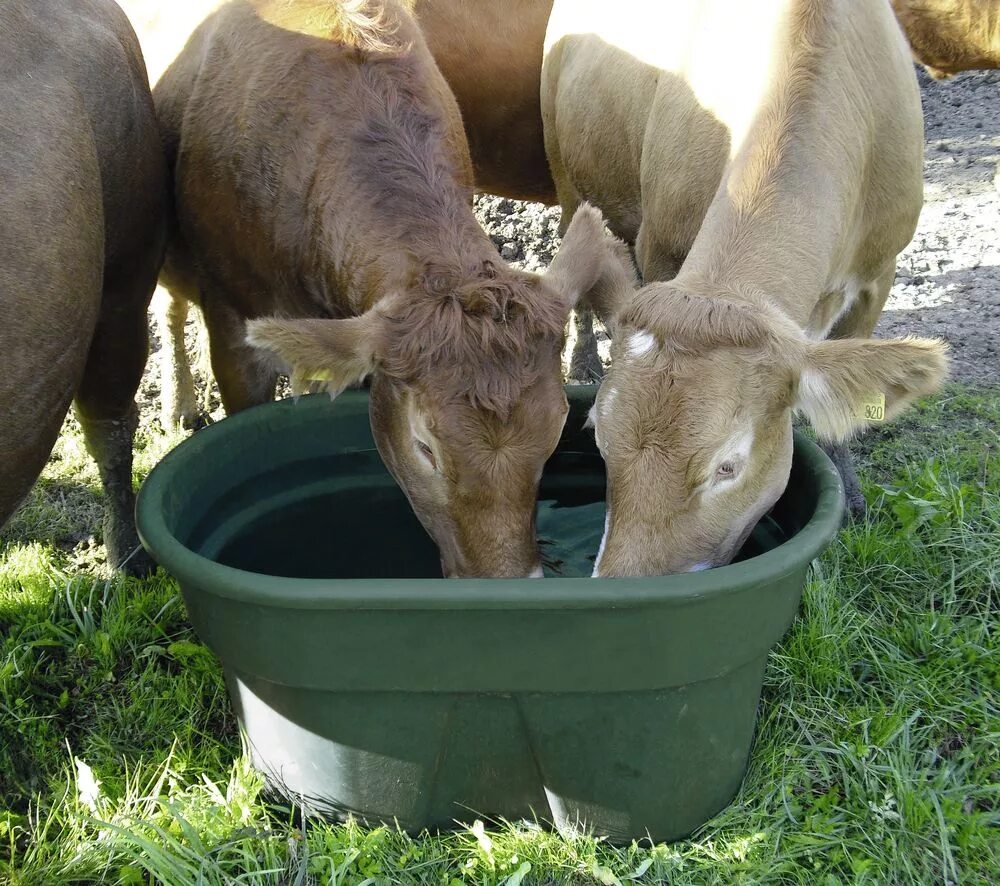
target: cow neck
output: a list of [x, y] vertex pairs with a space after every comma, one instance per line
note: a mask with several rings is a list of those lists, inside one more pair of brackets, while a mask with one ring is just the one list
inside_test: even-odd
[[425, 219], [424, 230], [416, 237], [407, 237], [394, 242], [385, 241], [383, 251], [372, 257], [376, 260], [368, 267], [358, 288], [361, 298], [357, 310], [362, 311], [368, 309], [384, 295], [394, 293], [405, 295], [412, 288], [426, 286], [439, 268], [458, 278], [474, 275], [487, 262], [493, 265], [499, 274], [505, 273], [507, 266], [486, 234], [478, 223], [470, 207], [465, 204], [465, 220], [458, 214], [452, 218], [459, 224], [436, 226]]
[[[740, 293], [760, 293], [803, 329], [836, 270], [847, 208], [858, 204], [849, 191], [860, 187], [864, 162], [830, 136], [831, 108], [834, 118], [845, 99], [828, 81], [829, 54], [834, 51], [822, 30], [830, 25], [825, 15], [795, 21], [788, 29], [778, 56], [785, 59], [763, 97], [741, 142], [734, 145], [732, 156], [701, 227], [674, 284], [706, 294], [714, 293], [742, 301]], [[789, 6], [799, 11], [815, 5], [815, 0], [802, 0]]]

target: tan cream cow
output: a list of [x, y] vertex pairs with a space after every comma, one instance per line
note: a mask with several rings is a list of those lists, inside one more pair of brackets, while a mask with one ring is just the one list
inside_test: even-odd
[[789, 481], [793, 414], [802, 412], [825, 440], [843, 441], [865, 423], [865, 404], [884, 398], [888, 418], [938, 385], [945, 371], [944, 347], [929, 340], [869, 340], [893, 281], [896, 257], [913, 233], [922, 202], [922, 117], [910, 52], [887, 4], [874, 1], [623, 0], [612, 5], [588, 0], [557, 0], [548, 27], [541, 93], [547, 153], [565, 213], [586, 199], [601, 207], [616, 234], [635, 243], [646, 286], [634, 296], [623, 289], [605, 312], [615, 331], [611, 370], [600, 390], [593, 421], [608, 471], [608, 520], [594, 575], [641, 575], [696, 570], [728, 562]]

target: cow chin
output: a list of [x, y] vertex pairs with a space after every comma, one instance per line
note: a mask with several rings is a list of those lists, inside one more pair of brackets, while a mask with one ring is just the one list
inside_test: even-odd
[[676, 552], [684, 550], [683, 545], [665, 541], [652, 544], [637, 545], [632, 539], [619, 547], [611, 537], [606, 544], [593, 572], [595, 578], [651, 577], [704, 571], [731, 562], [739, 547], [707, 556], [677, 556]]
[[[507, 551], [484, 552], [478, 550], [475, 558], [468, 556], [449, 539], [445, 544], [440, 544], [442, 575], [446, 578], [500, 578], [533, 579], [544, 577], [542, 567], [535, 552], [526, 553], [522, 556], [513, 556]], [[482, 557], [483, 553], [494, 553], [496, 556]]]
[[698, 572], [727, 565], [735, 558], [763, 515], [769, 510], [778, 495], [769, 495], [754, 508], [748, 518], [741, 518], [731, 526], [721, 540], [707, 541], [711, 533], [699, 537], [690, 535], [683, 538], [669, 530], [669, 524], [659, 532], [638, 533], [626, 526], [617, 529], [609, 517], [593, 573], [594, 578], [629, 577], [647, 577]]
[[[506, 578], [529, 579], [542, 578], [543, 574], [532, 527], [530, 532], [499, 533], [494, 526], [482, 526], [479, 520], [474, 519], [454, 536], [438, 540], [441, 553], [443, 575], [448, 578]], [[457, 540], [464, 537], [474, 540], [462, 544]]]
[[[531, 579], [543, 577], [532, 521], [501, 516], [496, 520], [483, 519], [491, 514], [491, 509], [486, 508], [484, 513], [470, 513], [450, 503], [433, 502], [430, 506], [423, 506], [420, 493], [412, 489], [407, 492], [416, 515], [439, 549], [442, 573], [445, 578], [522, 578]], [[522, 531], [514, 531], [512, 527], [521, 522], [525, 523]]]

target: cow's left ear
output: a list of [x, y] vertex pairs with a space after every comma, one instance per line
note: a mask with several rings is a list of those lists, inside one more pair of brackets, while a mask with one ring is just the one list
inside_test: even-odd
[[809, 344], [799, 378], [795, 409], [806, 416], [822, 440], [843, 441], [859, 427], [893, 418], [915, 399], [933, 392], [941, 385], [947, 373], [947, 345], [940, 340], [913, 338], [887, 340], [859, 339], [835, 339]]
[[607, 232], [602, 214], [590, 204], [583, 203], [576, 210], [544, 280], [563, 294], [568, 310], [577, 306], [591, 308], [609, 329], [614, 318], [631, 298], [640, 284], [628, 247], [624, 243]]

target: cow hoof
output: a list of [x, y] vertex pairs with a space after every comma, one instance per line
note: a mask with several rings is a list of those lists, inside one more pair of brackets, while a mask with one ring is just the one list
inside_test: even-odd
[[130, 576], [140, 578], [145, 578], [151, 576], [157, 570], [157, 564], [141, 546], [130, 556], [125, 558], [117, 571]]
[[145, 577], [156, 571], [156, 564], [140, 543], [133, 527], [124, 530], [109, 518], [104, 522], [104, 538], [108, 564], [117, 572], [136, 577]]
[[860, 489], [856, 489], [849, 492], [846, 497], [846, 505], [845, 522], [853, 522], [862, 521], [867, 517], [868, 506], [865, 498]]
[[199, 411], [182, 423], [185, 430], [196, 431], [203, 429], [213, 423], [211, 416], [206, 412]]
[[211, 419], [207, 413], [196, 409], [189, 412], [187, 411], [177, 414], [165, 413], [160, 416], [160, 428], [165, 432], [170, 433], [177, 430], [192, 431], [197, 431], [212, 423]]
[[116, 572], [136, 578], [147, 578], [157, 570], [157, 564], [150, 556], [141, 545], [130, 549], [121, 556], [113, 556], [111, 550], [108, 551], [109, 562], [114, 566]]

